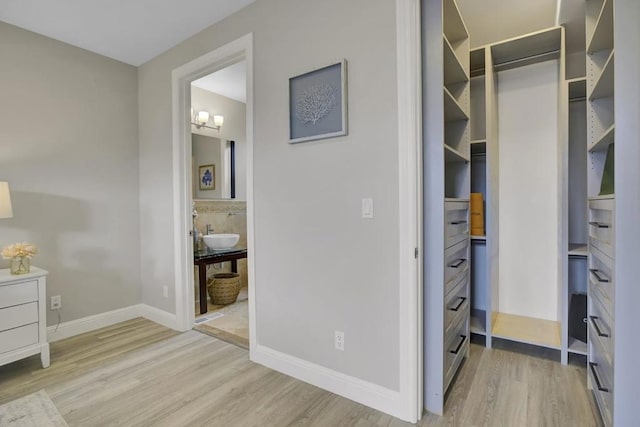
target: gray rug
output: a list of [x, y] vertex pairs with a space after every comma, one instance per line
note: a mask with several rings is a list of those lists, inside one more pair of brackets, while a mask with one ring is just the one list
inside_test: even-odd
[[48, 395], [43, 389], [37, 392], [12, 401], [0, 406], [0, 426], [5, 427], [69, 427], [55, 406]]

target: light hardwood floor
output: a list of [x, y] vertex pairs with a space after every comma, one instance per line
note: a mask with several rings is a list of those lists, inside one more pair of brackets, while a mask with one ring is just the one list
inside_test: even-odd
[[[52, 344], [52, 366], [41, 370], [37, 356], [0, 368], [0, 404], [44, 388], [70, 426], [295, 426], [405, 426], [409, 425], [384, 414], [250, 362], [246, 350], [194, 331], [178, 334], [146, 320], [137, 319]], [[581, 366], [563, 366], [547, 358], [544, 352], [535, 357], [499, 348], [491, 350], [472, 344], [470, 358], [464, 365], [447, 401], [445, 418], [426, 414], [420, 426], [588, 426], [599, 425], [593, 400], [585, 388], [585, 369]]]

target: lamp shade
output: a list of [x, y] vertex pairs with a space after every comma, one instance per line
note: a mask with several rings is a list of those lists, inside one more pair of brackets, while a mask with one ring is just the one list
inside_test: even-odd
[[0, 182], [0, 218], [4, 219], [13, 217], [9, 188], [8, 182]]
[[224, 117], [221, 115], [215, 115], [213, 116], [214, 120], [214, 125], [218, 127], [220, 127], [223, 125], [224, 121]]
[[208, 122], [209, 118], [209, 112], [205, 111], [200, 111], [198, 114], [198, 118], [197, 119], [199, 124], [204, 125]]

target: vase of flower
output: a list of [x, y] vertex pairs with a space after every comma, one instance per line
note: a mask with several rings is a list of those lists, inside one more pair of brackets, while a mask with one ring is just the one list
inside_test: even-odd
[[10, 259], [10, 273], [14, 275], [24, 274], [29, 273], [30, 269], [30, 258], [23, 256], [15, 257]]
[[4, 259], [9, 259], [10, 269], [10, 273], [15, 275], [20, 274], [25, 274], [30, 272], [30, 261], [33, 255], [37, 253], [37, 248], [34, 244], [26, 243], [16, 243], [3, 248], [1, 254]]

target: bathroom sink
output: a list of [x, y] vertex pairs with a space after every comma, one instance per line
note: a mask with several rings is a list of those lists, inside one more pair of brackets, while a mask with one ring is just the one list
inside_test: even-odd
[[240, 237], [239, 234], [212, 234], [204, 235], [203, 239], [207, 247], [214, 250], [226, 249], [234, 247], [238, 242]]

